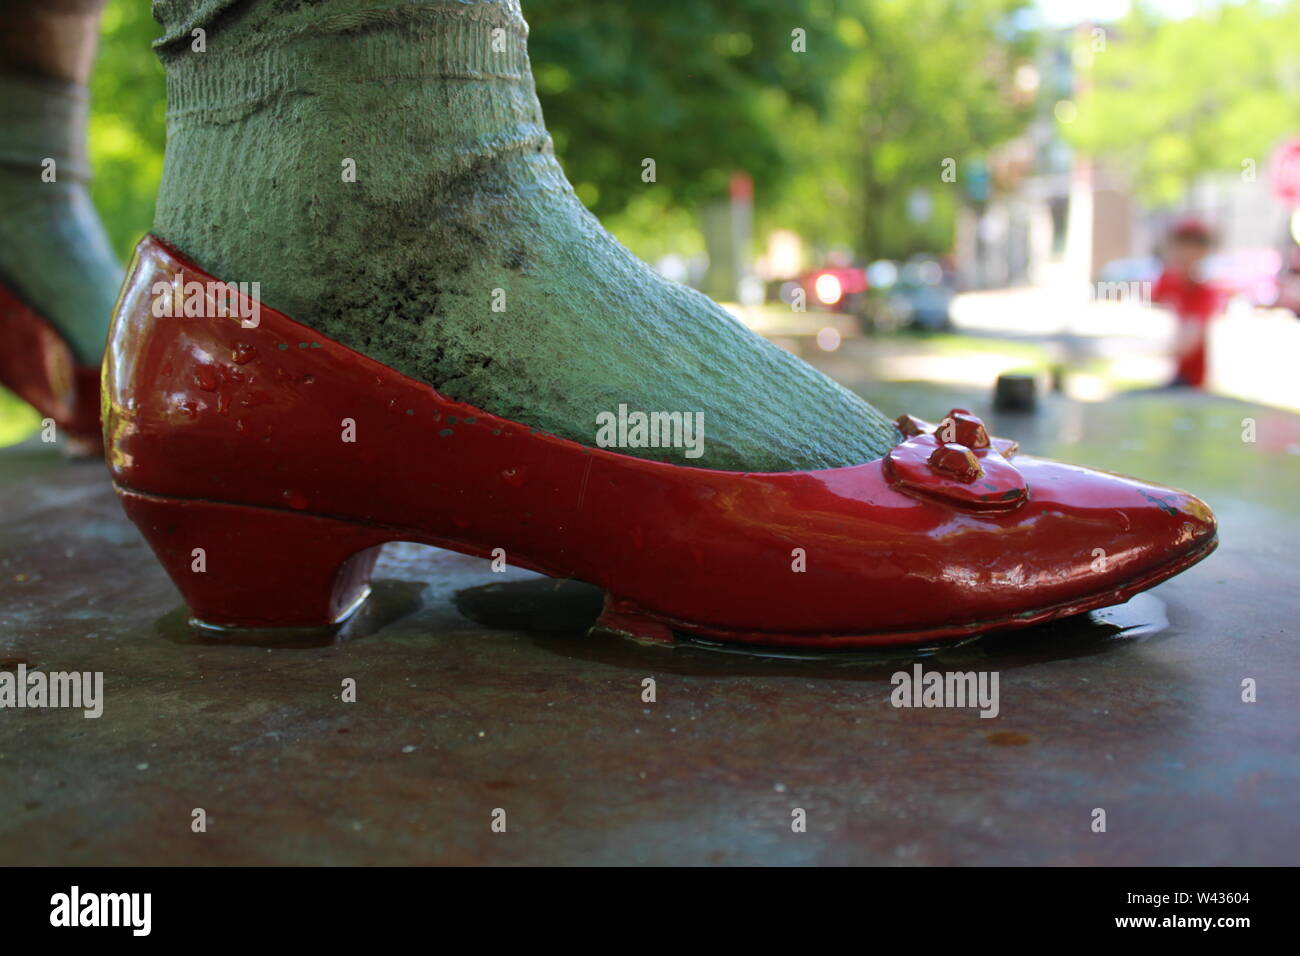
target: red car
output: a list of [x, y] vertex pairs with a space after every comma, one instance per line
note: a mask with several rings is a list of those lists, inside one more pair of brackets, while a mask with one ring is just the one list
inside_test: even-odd
[[799, 281], [810, 304], [831, 311], [848, 314], [858, 314], [868, 286], [865, 270], [859, 267], [826, 267], [809, 272]]

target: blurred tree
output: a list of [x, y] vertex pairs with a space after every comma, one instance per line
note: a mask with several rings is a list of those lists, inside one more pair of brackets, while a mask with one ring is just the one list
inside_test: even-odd
[[1243, 160], [1255, 160], [1262, 181], [1269, 151], [1283, 135], [1300, 130], [1300, 4], [1295, 0], [1247, 1], [1204, 9], [1199, 17], [1168, 21], [1140, 6], [1111, 33], [1104, 52], [1082, 51], [1076, 58], [1085, 86], [1076, 120], [1062, 128], [1067, 139], [1084, 151], [1107, 159], [1131, 175], [1140, 197], [1155, 206], [1177, 201], [1197, 176], [1214, 170], [1241, 174]]
[[[863, 131], [867, 138], [867, 170], [863, 199], [866, 254], [899, 257], [915, 251], [941, 252], [951, 249], [954, 217], [962, 196], [972, 194], [972, 173], [986, 169], [989, 150], [1022, 132], [1030, 117], [1029, 103], [1017, 101], [1012, 86], [1015, 70], [1030, 57], [1036, 37], [1018, 26], [1030, 5], [1024, 0], [897, 0], [875, 6], [875, 42], [868, 53], [866, 118]], [[907, 210], [910, 195], [919, 189], [931, 196], [935, 211], [926, 221], [913, 221]], [[956, 160], [953, 182], [947, 182], [942, 174], [948, 159]]]
[[92, 195], [115, 249], [124, 259], [152, 223], [155, 196], [161, 175], [165, 133], [165, 77], [150, 44], [159, 33], [148, 3], [137, 0], [110, 0], [102, 16], [100, 49], [91, 85], [90, 151], [94, 172]]
[[[530, 56], [546, 120], [558, 154], [580, 198], [636, 253], [652, 261], [670, 252], [689, 256], [705, 250], [701, 214], [710, 202], [724, 198], [731, 173], [742, 169], [754, 179], [757, 213], [773, 210], [800, 173], [808, 170], [799, 136], [832, 128], [837, 119], [829, 114], [835, 83], [852, 53], [834, 29], [839, 16], [856, 0], [729, 0], [719, 3], [677, 4], [669, 16], [658, 3], [593, 4], [583, 0], [524, 0], [530, 28]], [[640, 178], [645, 157], [656, 160], [656, 182], [648, 185]], [[795, 112], [806, 118], [796, 130]]]
[[[548, 127], [565, 168], [580, 197], [598, 215], [620, 212], [648, 190], [641, 176], [643, 158], [654, 158], [658, 169], [654, 188], [673, 204], [693, 206], [725, 195], [730, 172], [743, 168], [757, 180], [776, 182], [792, 173], [793, 152], [781, 123], [786, 106], [797, 103], [825, 116], [835, 79], [850, 53], [833, 28], [848, 0], [811, 0], [797, 5], [784, 0], [734, 0], [674, 5], [671, 13], [654, 3], [594, 4], [586, 0], [526, 0], [524, 11], [530, 25], [530, 56]], [[794, 52], [795, 30], [803, 31], [806, 52]]]
[[861, 50], [843, 80], [839, 111], [853, 118], [844, 165], [859, 172], [844, 186], [854, 223], [861, 231], [856, 246], [866, 258], [901, 258], [917, 252], [944, 252], [951, 248], [955, 215], [971, 187], [971, 177], [992, 148], [1020, 133], [1030, 117], [1029, 104], [1017, 100], [1011, 85], [1016, 68], [1031, 56], [1035, 35], [1021, 28], [1029, 4], [1022, 0], [870, 0], [861, 4], [860, 25], [842, 24], [841, 34]]

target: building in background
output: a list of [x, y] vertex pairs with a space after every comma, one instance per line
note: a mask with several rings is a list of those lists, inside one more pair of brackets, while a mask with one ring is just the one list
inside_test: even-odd
[[1221, 267], [1257, 271], [1280, 262], [1290, 239], [1290, 210], [1268, 186], [1267, 156], [1251, 161], [1251, 166], [1199, 177], [1178, 202], [1162, 208], [1148, 208], [1138, 200], [1122, 172], [1074, 150], [1061, 133], [1077, 114], [1076, 100], [1087, 91], [1085, 66], [1095, 43], [1122, 42], [1112, 29], [1088, 23], [1044, 32], [1037, 62], [1017, 77], [1017, 86], [1036, 95], [1036, 115], [1023, 135], [990, 152], [987, 175], [967, 180], [966, 202], [957, 223], [954, 257], [962, 287], [974, 289], [1050, 283], [1075, 285], [1086, 296], [1098, 281], [1113, 277], [1145, 278], [1170, 222], [1193, 214], [1210, 224], [1218, 237]]

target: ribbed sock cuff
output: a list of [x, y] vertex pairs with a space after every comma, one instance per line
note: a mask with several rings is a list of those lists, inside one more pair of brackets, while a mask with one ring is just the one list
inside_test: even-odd
[[0, 144], [0, 164], [10, 167], [29, 168], [38, 176], [46, 159], [54, 159], [58, 180], [88, 181], [90, 173], [86, 144], [89, 103], [88, 90], [78, 84], [28, 75], [0, 74], [0, 127], [4, 132]]
[[174, 41], [165, 37], [156, 44], [167, 71], [168, 119], [218, 123], [234, 121], [276, 97], [299, 93], [320, 93], [348, 84], [436, 79], [476, 80], [481, 78], [531, 83], [526, 47], [527, 29], [515, 2], [410, 3], [334, 14], [305, 22], [287, 16], [279, 23], [227, 35], [220, 24], [206, 38], [207, 52], [194, 52], [184, 34]]

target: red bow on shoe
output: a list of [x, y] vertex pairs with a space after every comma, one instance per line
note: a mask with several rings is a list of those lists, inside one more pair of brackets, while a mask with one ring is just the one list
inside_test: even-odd
[[891, 484], [904, 492], [943, 500], [961, 507], [977, 510], [1013, 510], [1027, 501], [1027, 488], [1023, 477], [1009, 460], [1019, 450], [1016, 441], [989, 436], [982, 420], [965, 409], [953, 409], [943, 421], [935, 425], [910, 415], [902, 415], [895, 424], [907, 439], [892, 449], [886, 459], [886, 473]]

